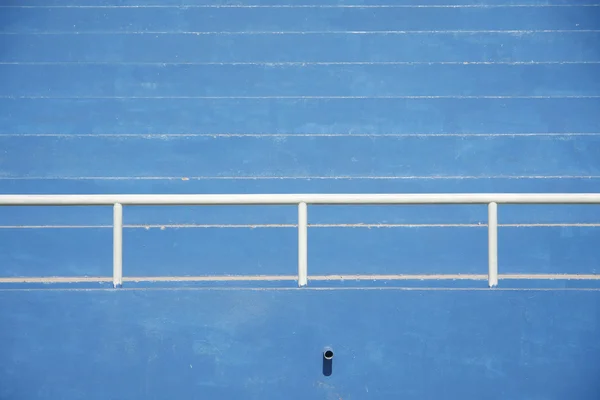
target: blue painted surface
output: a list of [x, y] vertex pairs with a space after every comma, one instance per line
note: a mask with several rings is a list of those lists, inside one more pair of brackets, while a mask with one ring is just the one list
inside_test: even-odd
[[[41, 71], [38, 65], [13, 65], [0, 65], [0, 74], [8, 76], [18, 75], [22, 79], [5, 83], [0, 92], [2, 96], [87, 97], [133, 96], [138, 97], [221, 97], [240, 96], [259, 97], [270, 96], [275, 92], [280, 96], [330, 96], [333, 92], [337, 96], [425, 96], [596, 96], [600, 95], [600, 82], [594, 78], [600, 74], [600, 64], [535, 65], [331, 65], [308, 66], [220, 65], [138, 66], [88, 65], [46, 65]], [[575, 75], [580, 77], [575, 83], [570, 78]]]
[[[412, 98], [316, 99], [297, 98], [293, 99], [270, 98], [258, 99], [197, 99], [158, 98], [90, 99], [37, 98], [14, 99], [0, 99], [0, 108], [4, 110], [0, 134], [97, 134], [209, 134], [340, 134], [349, 136], [353, 134], [484, 134], [561, 133], [568, 139], [573, 133], [597, 133], [600, 129], [600, 98], [478, 98], [472, 99], [456, 98], [416, 99]], [[479, 138], [463, 138], [466, 143]]]
[[392, 31], [499, 30], [591, 30], [600, 28], [600, 9], [580, 7], [558, 8], [552, 7], [502, 8], [377, 8], [372, 9], [350, 8], [236, 8], [229, 7], [215, 8], [142, 8], [133, 9], [125, 8], [109, 8], [100, 10], [87, 8], [26, 8], [6, 9], [0, 20], [2, 31], [7, 33], [120, 32], [176, 32], [217, 32], [221, 33], [236, 32], [249, 33], [253, 32]]
[[[268, 137], [188, 137], [154, 138], [132, 137], [65, 137], [0, 136], [0, 146], [6, 150], [0, 166], [7, 177], [79, 177], [83, 176], [122, 177], [272, 177], [360, 177], [489, 176], [529, 175], [556, 176], [561, 174], [595, 176], [600, 175], [600, 135], [568, 137], [475, 137], [467, 139], [463, 137]], [[44, 157], [48, 160], [41, 163], [35, 161]]]
[[[408, 32], [396, 35], [386, 34], [351, 35], [347, 34], [292, 34], [280, 35], [264, 34], [242, 35], [196, 35], [176, 34], [162, 35], [140, 34], [89, 34], [83, 35], [61, 34], [44, 35], [40, 34], [0, 35], [0, 43], [3, 50], [0, 54], [0, 60], [7, 62], [141, 62], [160, 64], [182, 62], [194, 63], [245, 62], [298, 62], [459, 62], [549, 62], [560, 61], [583, 62], [600, 60], [600, 50], [596, 45], [600, 36], [599, 32], [574, 31], [570, 32], [548, 32], [421, 34]], [[287, 49], [292, 47], [294, 51], [273, 51], [273, 49]]]
[[[294, 0], [38, 0], [2, 0], [0, 16], [0, 193], [263, 193], [600, 192], [600, 7], [592, 0], [430, 0], [417, 3], [409, 0], [325, 0], [319, 3]], [[443, 398], [537, 399], [598, 399], [598, 280], [515, 280], [501, 280], [501, 290], [489, 291], [485, 281], [442, 280], [310, 281], [310, 289], [296, 289], [293, 281], [181, 283], [130, 282], [117, 292], [107, 284], [1, 284], [0, 294], [0, 399], [156, 398], [197, 397], [278, 399]], [[486, 206], [337, 207], [309, 207], [309, 273], [314, 275], [435, 274], [486, 274]], [[296, 267], [295, 207], [125, 207], [124, 276], [294, 275]], [[0, 277], [111, 276], [111, 209], [106, 207], [30, 208], [0, 208]], [[597, 274], [599, 262], [600, 206], [499, 206], [499, 272], [507, 274]], [[333, 375], [323, 377], [320, 352], [328, 344], [336, 349]]]
[[[310, 273], [317, 275], [344, 274], [483, 274], [487, 272], [487, 231], [485, 226], [477, 227], [442, 227], [348, 228], [344, 227], [310, 228], [309, 233], [309, 253]], [[297, 232], [292, 228], [163, 228], [127, 228], [124, 233], [124, 255], [125, 273], [129, 276], [270, 275], [293, 275], [297, 273]], [[112, 229], [89, 228], [85, 229], [0, 229], [0, 240], [9, 251], [0, 255], [0, 262], [3, 266], [0, 276], [108, 276], [112, 275]], [[597, 227], [501, 227], [499, 233], [499, 253], [502, 273], [578, 273], [589, 274], [598, 272], [597, 246], [599, 235]]]
[[[0, 302], [7, 305], [0, 314], [0, 324], [14, 328], [0, 330], [0, 353], [6, 361], [0, 365], [3, 381], [12, 383], [0, 387], [1, 398], [155, 398], [192, 397], [265, 399], [285, 397], [293, 399], [434, 398], [443, 393], [444, 397], [454, 399], [485, 397], [491, 399], [523, 398], [528, 399], [597, 398], [600, 393], [598, 382], [600, 348], [597, 339], [600, 304], [597, 291], [503, 291], [305, 290], [196, 290], [124, 291], [66, 291], [0, 292]], [[321, 372], [321, 350], [329, 344], [335, 351], [332, 376], [324, 377]]]

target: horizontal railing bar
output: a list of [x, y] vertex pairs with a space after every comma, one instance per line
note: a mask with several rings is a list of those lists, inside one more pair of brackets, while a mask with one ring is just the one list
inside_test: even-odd
[[298, 286], [304, 286], [308, 283], [307, 262], [307, 204], [342, 205], [359, 204], [364, 205], [421, 204], [488, 204], [488, 286], [495, 287], [498, 283], [498, 266], [497, 233], [498, 225], [497, 204], [600, 204], [600, 193], [486, 193], [429, 194], [181, 194], [161, 195], [157, 194], [69, 195], [0, 195], [0, 205], [13, 206], [58, 206], [113, 205], [113, 286], [120, 287], [123, 281], [122, 264], [122, 233], [123, 229], [122, 206], [129, 205], [296, 205], [298, 209]]
[[600, 193], [459, 193], [453, 194], [441, 193], [439, 194], [151, 194], [75, 195], [71, 194], [53, 195], [0, 195], [0, 205], [13, 206], [92, 206], [113, 205], [117, 203], [124, 205], [281, 205], [297, 205], [301, 203], [320, 205], [349, 205], [438, 204], [488, 204], [493, 202], [500, 204], [600, 204]]

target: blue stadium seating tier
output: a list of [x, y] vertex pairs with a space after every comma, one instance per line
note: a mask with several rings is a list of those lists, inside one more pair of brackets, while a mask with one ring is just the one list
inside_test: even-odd
[[[600, 2], [589, 0], [0, 0], [0, 194], [123, 193], [339, 193], [600, 192]], [[185, 207], [124, 207], [124, 277], [147, 277], [112, 290], [111, 207], [0, 207], [0, 399], [328, 399], [598, 399], [600, 395], [600, 282], [595, 275], [600, 267], [600, 206], [499, 206], [499, 288], [489, 289], [485, 280], [450, 280], [443, 276], [487, 273], [487, 211], [485, 206], [308, 206], [308, 288], [297, 288], [293, 279], [252, 281], [181, 282], [180, 277], [248, 275], [296, 275], [297, 210], [291, 206]], [[109, 282], [51, 283], [16, 283], [17, 278], [106, 277]], [[403, 279], [310, 280], [310, 275], [392, 275]], [[335, 351], [331, 376], [323, 376], [323, 349], [329, 346]], [[577, 279], [537, 279], [535, 274], [566, 274]], [[441, 279], [404, 279], [429, 273]], [[502, 280], [502, 274], [518, 274], [525, 279]]]

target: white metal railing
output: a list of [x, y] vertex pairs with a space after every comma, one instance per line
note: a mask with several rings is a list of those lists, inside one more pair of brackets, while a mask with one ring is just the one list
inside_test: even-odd
[[498, 285], [498, 210], [498, 204], [600, 204], [600, 193], [524, 194], [491, 194], [234, 194], [164, 195], [152, 194], [130, 195], [0, 195], [0, 206], [92, 206], [113, 205], [113, 287], [120, 287], [123, 281], [122, 256], [123, 205], [141, 206], [146, 205], [298, 205], [298, 283], [300, 287], [307, 285], [308, 278], [307, 253], [307, 205], [391, 205], [458, 204], [488, 204], [488, 283], [491, 288]]

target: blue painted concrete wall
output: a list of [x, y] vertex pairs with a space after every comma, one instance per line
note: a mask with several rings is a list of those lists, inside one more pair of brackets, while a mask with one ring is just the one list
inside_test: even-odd
[[[239, 0], [0, 0], [0, 193], [262, 193], [599, 192], [600, 186], [600, 7], [592, 0], [387, 0]], [[130, 283], [117, 292], [104, 284], [0, 284], [0, 399], [156, 398], [291, 399], [487, 398], [492, 399], [598, 399], [600, 371], [600, 286], [595, 279], [562, 280], [512, 279], [489, 291], [482, 281], [429, 280], [315, 281], [298, 290], [293, 281]], [[487, 208], [475, 206], [345, 207], [309, 207], [309, 275], [486, 274]], [[240, 275], [295, 275], [296, 268], [295, 207], [125, 208], [124, 275], [131, 277], [194, 277]], [[111, 275], [111, 208], [0, 208], [0, 279], [20, 277], [107, 277]], [[500, 206], [500, 274], [597, 274], [600, 263], [600, 206]], [[333, 375], [323, 377], [321, 351], [326, 345], [335, 348]]]

